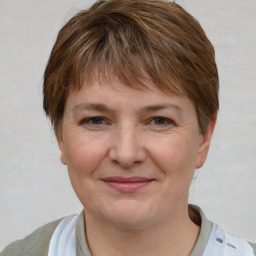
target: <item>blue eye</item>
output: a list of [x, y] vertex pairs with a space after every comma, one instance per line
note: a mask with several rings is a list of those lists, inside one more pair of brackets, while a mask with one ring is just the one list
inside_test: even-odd
[[156, 125], [165, 125], [172, 124], [173, 122], [173, 121], [167, 118], [161, 117], [155, 117], [151, 119], [151, 122]]
[[105, 124], [103, 123], [105, 122], [104, 118], [100, 117], [91, 117], [89, 118], [88, 118], [82, 121], [82, 124], [99, 125]]
[[90, 120], [89, 120], [92, 124], [99, 125], [104, 123], [104, 119], [100, 117], [92, 117], [94, 118], [90, 118]]

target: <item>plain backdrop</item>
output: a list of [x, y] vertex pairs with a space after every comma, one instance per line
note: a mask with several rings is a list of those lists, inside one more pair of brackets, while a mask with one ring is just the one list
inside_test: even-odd
[[[88, 7], [93, 1], [57, 0], [0, 0], [0, 190], [0, 250], [13, 240], [19, 239], [30, 233], [36, 228], [48, 222], [69, 214], [80, 212], [82, 208], [71, 187], [65, 166], [61, 165], [56, 141], [49, 123], [45, 117], [42, 108], [42, 79], [45, 66], [58, 31], [70, 17], [82, 8]], [[190, 202], [197, 204], [204, 210], [207, 217], [221, 225], [228, 231], [252, 241], [256, 241], [256, 103], [256, 0], [182, 0], [177, 2], [198, 19], [215, 47], [220, 79], [220, 109], [217, 125], [208, 159], [204, 167], [199, 170], [191, 188]]]

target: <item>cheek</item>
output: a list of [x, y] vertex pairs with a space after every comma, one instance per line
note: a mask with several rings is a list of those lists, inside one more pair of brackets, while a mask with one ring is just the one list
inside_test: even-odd
[[107, 144], [103, 138], [98, 138], [96, 139], [89, 136], [77, 136], [69, 139], [65, 146], [65, 153], [68, 167], [70, 174], [85, 175], [92, 174], [101, 162], [105, 155], [107, 151], [106, 146]]
[[196, 162], [196, 157], [197, 147], [195, 142], [187, 136], [182, 135], [178, 134], [171, 134], [173, 135], [162, 137], [164, 138], [159, 138], [152, 140], [151, 145], [149, 152], [152, 159], [162, 171], [166, 175], [173, 176], [178, 178], [182, 176], [186, 176], [190, 177], [193, 172], [195, 168]]
[[93, 202], [93, 196], [97, 190], [97, 178], [98, 172], [96, 171], [98, 167], [102, 162], [106, 154], [107, 150], [106, 146], [107, 144], [105, 140], [101, 139], [95, 139], [88, 137], [83, 137], [79, 136], [77, 137], [72, 137], [66, 144], [65, 151], [67, 162], [68, 171], [71, 183], [74, 190], [77, 196], [81, 202], [84, 206], [89, 202]]

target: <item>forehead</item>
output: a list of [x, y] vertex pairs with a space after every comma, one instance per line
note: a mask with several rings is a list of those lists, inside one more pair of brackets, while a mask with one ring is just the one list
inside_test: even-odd
[[130, 88], [143, 90], [147, 91], [159, 89], [167, 94], [187, 95], [187, 91], [182, 80], [169, 74], [166, 74], [165, 77], [160, 77], [155, 74], [151, 74], [147, 72], [145, 67], [139, 58], [134, 57], [134, 62], [139, 63], [137, 73], [135, 73], [127, 67], [112, 67], [106, 64], [101, 65], [97, 64], [91, 66], [86, 69], [80, 77], [78, 84], [75, 82], [72, 86], [72, 81], [71, 84], [70, 89], [78, 90], [84, 87], [88, 87], [96, 85], [106, 86], [106, 85], [114, 87], [112, 88], [118, 90], [119, 85], [125, 86]]
[[185, 95], [179, 95], [161, 90], [150, 81], [143, 87], [136, 86], [138, 87], [133, 88], [123, 83], [115, 76], [107, 80], [94, 80], [90, 82], [85, 81], [80, 89], [70, 91], [67, 100], [65, 108], [71, 108], [76, 111], [85, 110], [83, 109], [91, 110], [104, 111], [112, 109], [124, 109], [122, 110], [135, 109], [137, 110], [142, 109], [146, 111], [155, 111], [169, 108], [173, 108], [180, 112], [185, 107], [194, 108], [192, 103]]
[[174, 77], [170, 80], [170, 79], [163, 82], [159, 79], [154, 80], [153, 76], [152, 76], [146, 72], [142, 64], [141, 63], [139, 72], [141, 75], [137, 76], [129, 71], [128, 70], [124, 77], [124, 72], [119, 72], [118, 70], [114, 70], [110, 67], [103, 65], [103, 67], [99, 67], [97, 66], [91, 69], [90, 70], [89, 75], [87, 71], [78, 86], [71, 86], [71, 90], [89, 90], [93, 87], [93, 91], [102, 91], [106, 87], [111, 87], [113, 91], [125, 93], [125, 91], [133, 91], [131, 89], [137, 89], [132, 92], [138, 94], [142, 92], [146, 93], [151, 92], [157, 94], [161, 92], [167, 95], [183, 95], [187, 96], [187, 92], [185, 91], [183, 83], [178, 79]]
[[81, 87], [76, 89], [72, 89], [69, 91], [69, 95], [82, 95], [86, 97], [90, 94], [90, 97], [119, 96], [132, 95], [136, 97], [136, 95], [140, 96], [144, 95], [149, 97], [150, 95], [155, 97], [162, 96], [173, 96], [174, 94], [171, 89], [168, 91], [163, 89], [158, 85], [154, 84], [150, 78], [145, 78], [142, 82], [141, 80], [137, 81], [132, 78], [128, 81], [123, 81], [116, 75], [109, 74], [102, 76], [94, 77], [93, 79], [87, 80], [85, 79], [81, 85]]

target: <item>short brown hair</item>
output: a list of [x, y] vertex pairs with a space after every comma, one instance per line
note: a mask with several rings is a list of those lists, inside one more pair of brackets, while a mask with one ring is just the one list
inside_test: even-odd
[[87, 10], [81, 11], [68, 21], [60, 31], [52, 51], [45, 71], [43, 88], [44, 98], [44, 110], [52, 122], [57, 138], [60, 134], [65, 103], [70, 89], [80, 89], [84, 79], [91, 80], [97, 74], [106, 78], [107, 69], [113, 71], [122, 82], [134, 88], [145, 87], [148, 78], [160, 89], [166, 92], [187, 95], [194, 103], [197, 113], [199, 126], [203, 135], [207, 130], [208, 124], [217, 112], [219, 107], [218, 96], [218, 90], [219, 84], [214, 49], [200, 25], [193, 17], [177, 4], [163, 0], [100, 0]]

